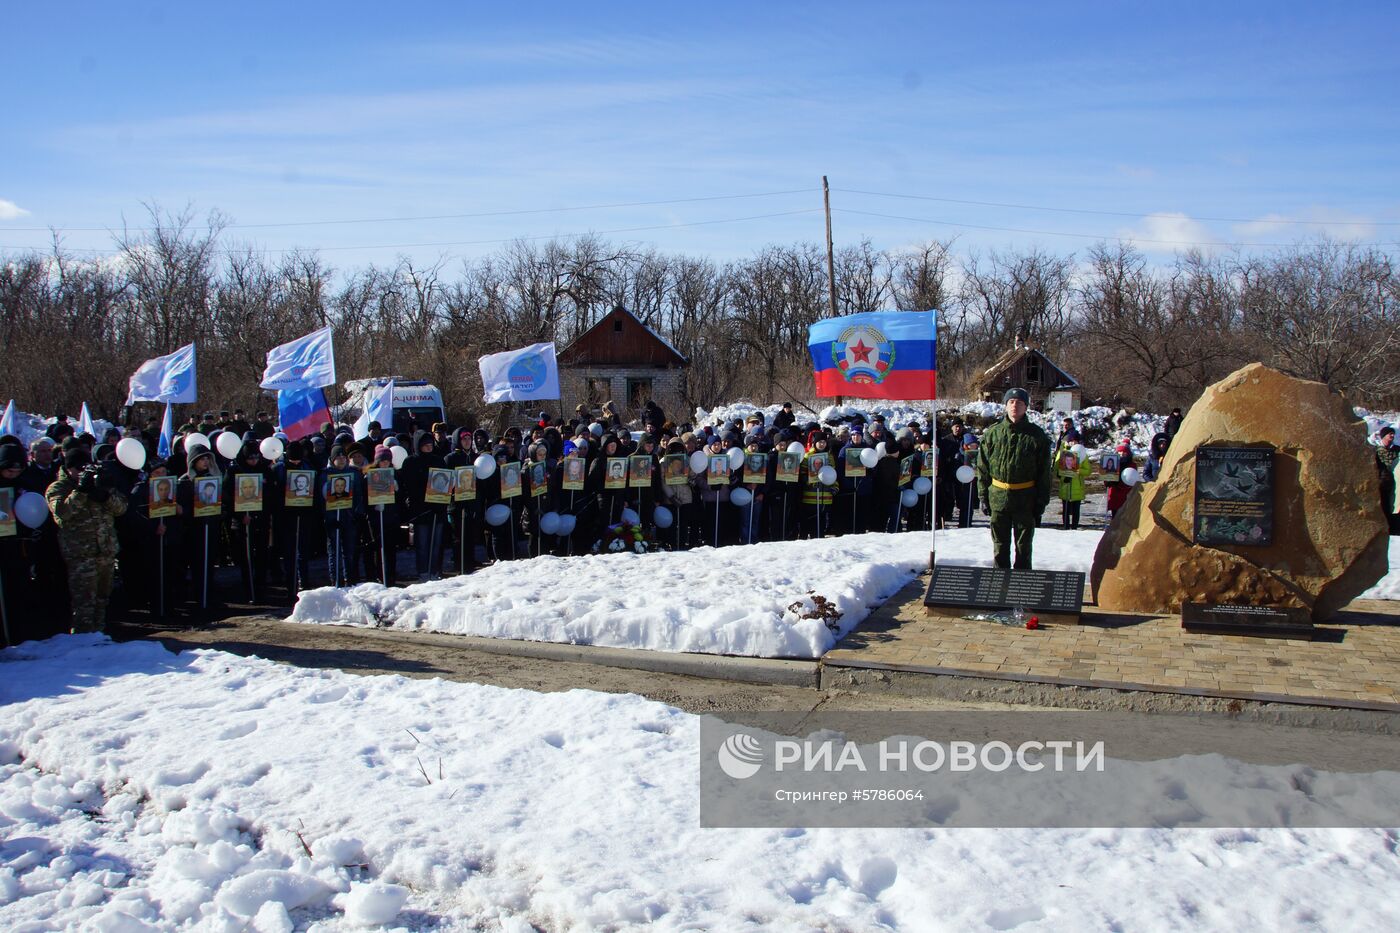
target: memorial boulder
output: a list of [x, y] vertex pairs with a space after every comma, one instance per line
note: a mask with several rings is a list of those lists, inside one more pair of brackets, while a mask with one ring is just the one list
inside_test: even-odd
[[[1379, 580], [1388, 570], [1388, 529], [1380, 505], [1377, 467], [1363, 424], [1346, 400], [1321, 383], [1296, 379], [1260, 364], [1250, 364], [1210, 387], [1190, 410], [1172, 442], [1157, 481], [1140, 485], [1114, 518], [1096, 550], [1090, 581], [1097, 605], [1116, 611], [1177, 614], [1185, 603], [1302, 607], [1322, 622]], [[1198, 499], [1203, 496], [1212, 513], [1208, 522], [1197, 523]], [[1204, 447], [1202, 483], [1198, 489], [1197, 450]], [[1263, 456], [1239, 461], [1251, 448]], [[1215, 494], [1217, 478], [1227, 489]]]

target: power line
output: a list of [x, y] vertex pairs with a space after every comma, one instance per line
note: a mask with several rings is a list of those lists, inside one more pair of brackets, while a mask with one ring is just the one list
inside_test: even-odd
[[[1051, 212], [1139, 218], [1144, 218], [1164, 213], [1159, 211], [1140, 213], [1087, 209], [1055, 207], [949, 198], [929, 196], [868, 191], [856, 189], [834, 188], [837, 192], [879, 197], [918, 200], [976, 206], [1007, 208]], [[1306, 225], [1326, 225], [1338, 223], [1340, 221], [1323, 221], [1283, 219], [1236, 218], [1192, 216], [1192, 220], [1209, 222], [1291, 224]], [[1400, 221], [1369, 221], [1356, 221], [1372, 226], [1400, 226]]]
[[[805, 209], [739, 217], [667, 224], [639, 226], [563, 234], [535, 235], [465, 241], [422, 243], [376, 244], [318, 247], [305, 247], [309, 251], [317, 252], [374, 249], [394, 249], [429, 248], [500, 244], [521, 241], [532, 241], [556, 239], [571, 239], [593, 235], [603, 235], [743, 222], [780, 217], [817, 213], [822, 209], [814, 207]], [[86, 248], [63, 248], [68, 252], [77, 252], [102, 255], [115, 255], [123, 251], [117, 249], [105, 250]], [[260, 252], [282, 253], [294, 252], [304, 247], [291, 247], [286, 249], [264, 250]], [[242, 255], [243, 250], [222, 249], [214, 251], [224, 255]], [[32, 250], [35, 248], [0, 245], [0, 249], [19, 250]]]
[[[779, 191], [672, 199], [563, 207], [401, 217], [391, 217], [259, 223], [226, 224], [220, 229], [262, 229], [333, 225], [340, 225], [470, 219], [627, 208], [782, 196], [799, 193], [811, 194], [813, 189], [802, 188]], [[53, 228], [63, 232], [113, 232], [111, 227], [7, 227], [0, 229], [27, 232], [46, 232]], [[129, 231], [148, 232], [157, 228], [148, 226], [122, 228]], [[199, 225], [188, 229], [208, 231], [215, 228], [208, 225]]]
[[1257, 243], [1210, 241], [1187, 241], [1152, 239], [1143, 237], [1076, 233], [973, 224], [864, 211], [847, 208], [832, 208], [840, 213], [971, 229], [1049, 236], [1068, 237], [1103, 241], [1126, 240], [1134, 242], [1181, 246], [1257, 247], [1262, 248], [1285, 248], [1295, 245], [1291, 243]]

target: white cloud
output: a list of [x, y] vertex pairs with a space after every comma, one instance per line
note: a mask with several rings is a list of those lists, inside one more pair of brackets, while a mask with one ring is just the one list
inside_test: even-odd
[[1343, 211], [1325, 208], [1313, 208], [1294, 215], [1271, 213], [1250, 222], [1234, 225], [1234, 233], [1242, 239], [1256, 239], [1267, 237], [1277, 240], [1290, 241], [1323, 235], [1342, 240], [1370, 240], [1376, 235], [1376, 227], [1367, 218]]
[[1220, 239], [1201, 223], [1190, 218], [1187, 214], [1178, 212], [1165, 212], [1147, 215], [1134, 227], [1121, 229], [1117, 232], [1118, 238], [1140, 244], [1145, 252], [1166, 252], [1198, 246], [1209, 249], [1208, 244], [1217, 243]]
[[20, 207], [13, 202], [4, 199], [0, 199], [0, 220], [10, 220], [15, 219], [29, 215], [29, 211]]

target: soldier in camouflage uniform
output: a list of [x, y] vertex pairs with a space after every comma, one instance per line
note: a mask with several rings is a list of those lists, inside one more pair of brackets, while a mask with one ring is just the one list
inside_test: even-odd
[[63, 471], [46, 492], [47, 502], [57, 524], [60, 549], [67, 567], [73, 619], [72, 632], [100, 632], [104, 626], [107, 603], [111, 592], [118, 546], [114, 519], [126, 512], [126, 498], [115, 491], [112, 477], [93, 466], [86, 451], [77, 447], [65, 454]]
[[1395, 443], [1396, 432], [1394, 427], [1387, 425], [1378, 431], [1379, 443], [1375, 448], [1380, 484], [1381, 505], [1386, 517], [1390, 536], [1400, 534], [1400, 515], [1395, 514], [1396, 484], [1395, 468], [1400, 460], [1400, 446]]
[[988, 428], [982, 436], [977, 464], [977, 480], [985, 512], [989, 512], [996, 567], [1010, 568], [1010, 546], [1014, 535], [1016, 569], [1032, 569], [1032, 542], [1034, 531], [1052, 495], [1052, 449], [1048, 434], [1025, 418], [1030, 397], [1024, 388], [1012, 388], [1004, 396], [1007, 417]]

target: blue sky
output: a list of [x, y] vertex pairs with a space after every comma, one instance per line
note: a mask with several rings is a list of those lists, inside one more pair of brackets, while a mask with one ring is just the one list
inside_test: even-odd
[[[0, 141], [0, 248], [46, 245], [52, 225], [73, 249], [110, 250], [109, 229], [146, 223], [143, 203], [226, 213], [238, 226], [223, 237], [268, 249], [319, 248], [338, 269], [407, 256], [418, 262], [495, 252], [503, 239], [600, 232], [608, 239], [728, 260], [768, 245], [823, 238], [819, 177], [831, 176], [837, 245], [866, 237], [888, 249], [956, 235], [960, 251], [1039, 246], [1059, 254], [1086, 248], [1097, 237], [1131, 237], [1159, 255], [1187, 242], [1289, 243], [1318, 232], [1390, 246], [1400, 240], [1400, 67], [1393, 49], [1400, 4], [1230, 3], [606, 4], [157, 4], [135, 0], [131, 4], [11, 5], [0, 75], [7, 92]], [[487, 216], [366, 223], [370, 219], [491, 213]]]

